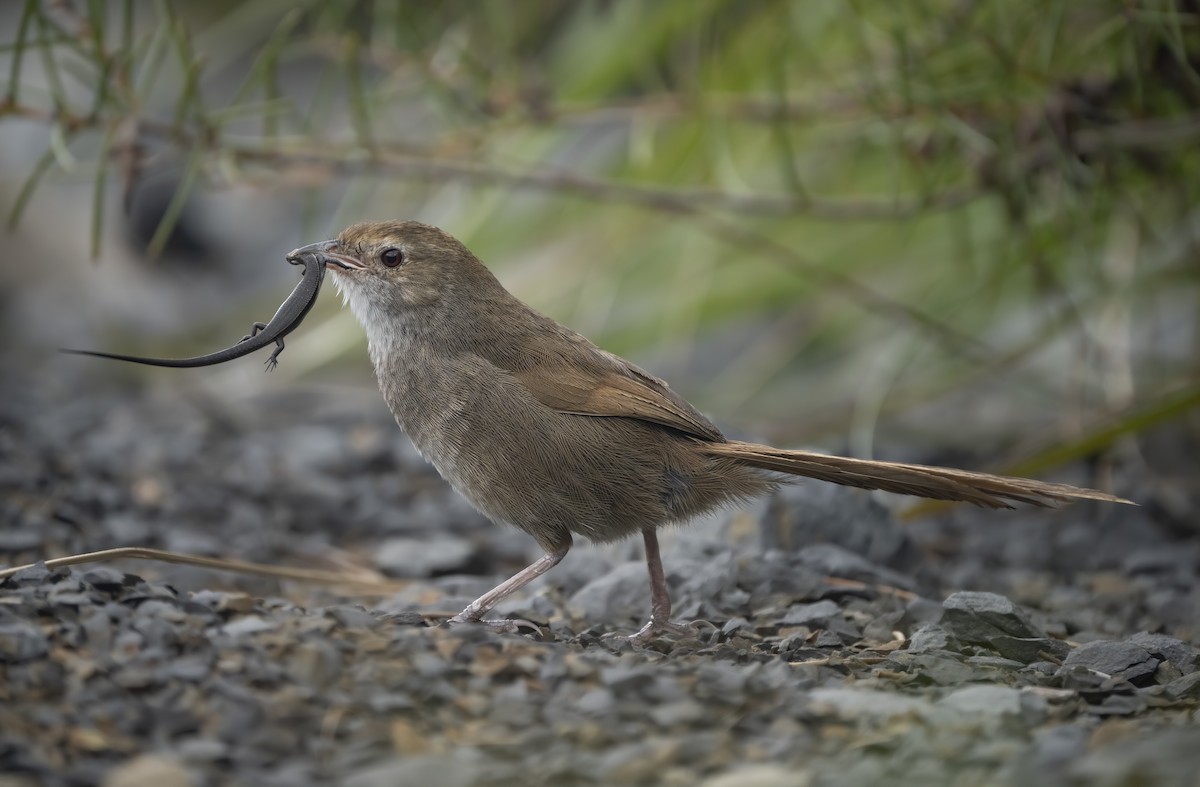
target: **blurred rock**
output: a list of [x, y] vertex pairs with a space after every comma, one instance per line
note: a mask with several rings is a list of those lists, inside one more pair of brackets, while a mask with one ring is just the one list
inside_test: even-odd
[[861, 556], [871, 563], [901, 569], [911, 568], [919, 559], [919, 551], [888, 509], [877, 501], [869, 492], [833, 484], [810, 481], [781, 487], [770, 499], [760, 521], [763, 547], [795, 552], [814, 545], [831, 544]]
[[111, 770], [103, 780], [102, 787], [146, 787], [150, 785], [157, 787], [194, 787], [195, 782], [187, 770], [177, 760], [159, 755], [145, 754], [133, 758]]
[[382, 541], [372, 555], [376, 566], [391, 576], [402, 577], [429, 577], [459, 571], [472, 557], [476, 549], [468, 540], [447, 535], [422, 538], [392, 537]]

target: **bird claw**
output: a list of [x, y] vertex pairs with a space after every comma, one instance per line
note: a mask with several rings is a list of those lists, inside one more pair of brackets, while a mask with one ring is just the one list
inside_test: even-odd
[[686, 623], [667, 620], [658, 620], [652, 617], [638, 632], [627, 637], [628, 641], [635, 645], [644, 646], [661, 634], [670, 634], [682, 638], [694, 638], [698, 635], [697, 628], [704, 625], [711, 626], [707, 621], [697, 621]]
[[521, 633], [521, 629], [524, 628], [536, 633], [541, 633], [541, 628], [533, 622], [521, 619], [506, 619], [492, 620], [474, 619], [466, 617], [461, 613], [445, 621], [447, 626], [455, 626], [469, 624], [481, 625], [500, 633]]

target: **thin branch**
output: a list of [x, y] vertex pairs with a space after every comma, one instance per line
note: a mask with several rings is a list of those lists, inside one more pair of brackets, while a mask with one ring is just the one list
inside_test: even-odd
[[[976, 187], [957, 187], [926, 196], [888, 199], [824, 199], [802, 194], [738, 194], [707, 188], [676, 188], [619, 182], [558, 169], [519, 171], [468, 159], [439, 158], [429, 154], [415, 154], [410, 146], [381, 145], [369, 151], [356, 144], [308, 146], [280, 141], [276, 148], [250, 143], [240, 144], [226, 138], [220, 145], [221, 153], [239, 165], [259, 165], [275, 173], [296, 169], [311, 173], [314, 168], [326, 170], [330, 175], [386, 174], [431, 182], [455, 181], [525, 190], [567, 193], [591, 200], [637, 205], [669, 213], [684, 214], [709, 211], [752, 215], [758, 217], [805, 215], [829, 221], [905, 221], [931, 212], [955, 210], [983, 195]], [[144, 118], [139, 122], [139, 132], [165, 139], [183, 149], [195, 150], [212, 148], [203, 131], [192, 134], [181, 125]], [[49, 123], [56, 121], [70, 130], [96, 126], [96, 118], [56, 113], [25, 105], [0, 108], [0, 118], [8, 113]]]
[[[199, 566], [211, 569], [294, 581], [355, 587], [361, 592], [369, 592], [384, 595], [399, 592], [412, 584], [406, 581], [383, 581], [371, 579], [364, 579], [340, 572], [262, 564], [234, 559], [224, 559], [187, 555], [158, 549], [135, 547], [122, 547], [49, 559], [40, 563], [49, 569], [121, 559], [133, 559]], [[34, 563], [0, 569], [0, 580], [7, 578], [38, 565]]]
[[953, 188], [927, 197], [887, 199], [824, 199], [801, 195], [769, 194], [736, 194], [708, 188], [674, 188], [618, 182], [557, 169], [517, 171], [471, 160], [421, 157], [406, 153], [392, 153], [385, 146], [369, 152], [359, 148], [313, 148], [269, 149], [248, 145], [228, 144], [223, 150], [243, 164], [260, 164], [274, 171], [290, 166], [321, 167], [339, 175], [382, 174], [436, 182], [454, 180], [477, 184], [504, 186], [516, 189], [567, 193], [590, 199], [638, 205], [669, 213], [687, 214], [709, 211], [744, 214], [760, 217], [804, 215], [831, 221], [884, 221], [907, 220], [930, 212], [952, 210], [973, 201], [982, 193], [972, 187]]

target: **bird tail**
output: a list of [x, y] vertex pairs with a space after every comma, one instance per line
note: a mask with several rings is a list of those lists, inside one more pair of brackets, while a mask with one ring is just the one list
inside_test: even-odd
[[1012, 508], [1012, 501], [1044, 507], [1076, 499], [1134, 504], [1128, 500], [1095, 490], [1054, 483], [947, 468], [884, 461], [856, 459], [799, 450], [787, 450], [738, 441], [707, 444], [704, 450], [711, 455], [730, 459], [762, 470], [804, 477], [867, 489], [875, 489], [927, 498], [967, 502], [991, 508]]

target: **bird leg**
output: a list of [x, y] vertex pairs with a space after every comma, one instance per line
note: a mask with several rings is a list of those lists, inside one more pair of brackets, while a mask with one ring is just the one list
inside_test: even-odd
[[660, 633], [668, 632], [686, 636], [694, 633], [685, 625], [670, 621], [671, 601], [667, 587], [655, 529], [648, 528], [643, 531], [646, 561], [649, 573], [652, 603], [650, 620], [635, 634], [628, 638], [633, 644], [644, 645]]
[[465, 623], [480, 623], [501, 632], [515, 633], [522, 626], [537, 630], [537, 626], [527, 621], [519, 620], [483, 620], [482, 616], [499, 602], [558, 564], [569, 551], [570, 541], [563, 546], [552, 550], [528, 566], [473, 601], [457, 615], [446, 621], [450, 626]]

